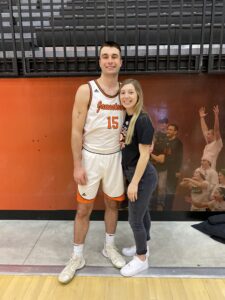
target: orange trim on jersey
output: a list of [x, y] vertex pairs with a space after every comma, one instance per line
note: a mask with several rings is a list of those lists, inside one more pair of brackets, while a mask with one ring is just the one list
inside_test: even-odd
[[120, 195], [122, 196], [116, 197], [111, 197], [104, 193], [104, 195], [107, 199], [111, 200], [118, 201], [120, 202], [125, 200], [125, 194]]
[[86, 203], [87, 204], [92, 203], [96, 200], [94, 199], [96, 198], [90, 199], [89, 200], [82, 197], [78, 191], [77, 194], [77, 201], [81, 203]]
[[92, 90], [90, 82], [88, 82], [88, 84], [90, 91], [90, 95], [88, 104], [88, 108], [89, 110], [92, 100]]
[[102, 93], [104, 95], [109, 98], [114, 98], [119, 95], [119, 88], [115, 95], [110, 95], [106, 94], [102, 88], [101, 87], [97, 80], [94, 80], [95, 83], [99, 89]]

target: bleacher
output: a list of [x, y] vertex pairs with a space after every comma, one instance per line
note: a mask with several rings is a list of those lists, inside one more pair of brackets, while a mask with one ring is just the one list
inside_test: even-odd
[[57, 0], [0, 0], [0, 75], [5, 76], [25, 76], [95, 74], [98, 70], [98, 46], [106, 40], [115, 40], [122, 46], [124, 61], [122, 72], [126, 73], [133, 72], [145, 73], [156, 72], [225, 72], [225, 4], [223, 0], [128, 0], [124, 1], [82, 0], [67, 1]]

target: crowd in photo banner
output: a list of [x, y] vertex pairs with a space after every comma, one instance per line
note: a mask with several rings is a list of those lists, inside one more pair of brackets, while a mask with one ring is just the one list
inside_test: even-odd
[[204, 149], [199, 149], [199, 164], [195, 166], [190, 165], [189, 170], [192, 174], [185, 174], [183, 168], [184, 164], [183, 157], [183, 148], [184, 140], [182, 136], [178, 136], [179, 131], [177, 125], [169, 122], [167, 117], [160, 118], [157, 125], [154, 144], [154, 149], [151, 155], [151, 159], [158, 173], [158, 186], [151, 200], [150, 210], [165, 211], [170, 211], [174, 209], [174, 199], [177, 197], [187, 207], [188, 202], [190, 211], [225, 211], [225, 167], [217, 164], [218, 157], [223, 147], [223, 142], [221, 136], [219, 118], [219, 106], [215, 105], [212, 111], [214, 119], [213, 129], [208, 128], [206, 120], [207, 114], [205, 107], [199, 108], [199, 121], [198, 123], [205, 141]]
[[183, 156], [183, 145], [182, 141], [178, 138], [178, 126], [172, 123], [168, 123], [168, 118], [158, 120], [158, 129], [155, 136], [154, 149], [151, 155], [151, 160], [155, 166], [155, 167], [158, 172], [159, 182], [158, 187], [155, 194], [152, 198], [151, 205], [152, 210], [156, 209], [160, 211], [164, 210], [168, 211], [172, 210], [175, 195], [178, 182], [181, 175], [180, 171], [182, 166]]

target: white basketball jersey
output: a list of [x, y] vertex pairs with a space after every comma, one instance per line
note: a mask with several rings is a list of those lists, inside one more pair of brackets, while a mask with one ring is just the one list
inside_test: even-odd
[[87, 113], [86, 122], [84, 127], [83, 144], [83, 148], [89, 151], [94, 153], [105, 154], [111, 154], [120, 151], [119, 139], [121, 127], [122, 127], [124, 114], [124, 110], [120, 102], [118, 94], [114, 96], [106, 95], [96, 81], [93, 80], [88, 83], [90, 87], [91, 97], [90, 101], [90, 106]]

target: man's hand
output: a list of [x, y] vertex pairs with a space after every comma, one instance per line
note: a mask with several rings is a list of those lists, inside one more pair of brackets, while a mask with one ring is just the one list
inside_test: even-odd
[[154, 143], [152, 143], [149, 147], [149, 154], [151, 155], [154, 149]]
[[201, 107], [199, 110], [199, 114], [200, 118], [202, 118], [206, 117], [207, 113], [205, 111], [205, 107]]
[[135, 202], [137, 199], [138, 185], [131, 182], [128, 186], [127, 193], [128, 197], [131, 202]]
[[121, 151], [125, 146], [125, 138], [123, 134], [121, 132], [120, 137], [120, 141], [119, 139], [120, 146]]
[[182, 173], [179, 172], [175, 173], [176, 178], [178, 178], [178, 180], [181, 176], [181, 174]]
[[189, 180], [190, 182], [190, 178], [183, 178], [182, 181], [188, 182]]
[[82, 185], [86, 185], [87, 183], [87, 177], [85, 169], [82, 167], [78, 167], [74, 168], [74, 179], [77, 184]]
[[217, 105], [213, 107], [213, 111], [215, 115], [219, 115], [219, 109], [218, 105]]

